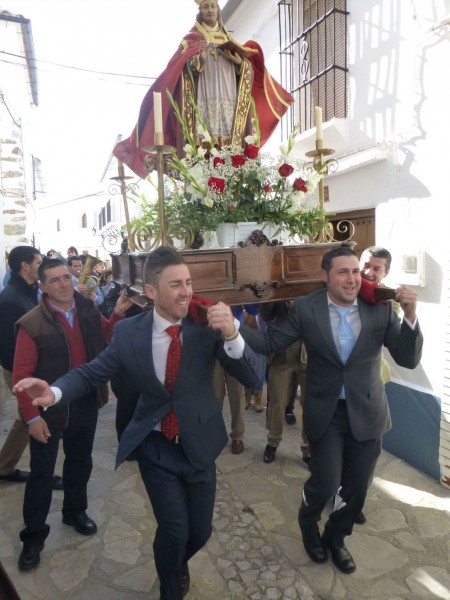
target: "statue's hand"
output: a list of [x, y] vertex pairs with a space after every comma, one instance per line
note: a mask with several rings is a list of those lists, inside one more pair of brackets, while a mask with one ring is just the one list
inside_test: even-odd
[[228, 50], [224, 50], [223, 53], [226, 58], [237, 65], [241, 65], [242, 64], [242, 60], [241, 56], [237, 53], [232, 53], [232, 52]]
[[205, 62], [206, 60], [207, 50], [208, 52], [209, 43], [205, 41], [207, 40], [201, 40], [199, 44], [199, 58], [201, 67]]

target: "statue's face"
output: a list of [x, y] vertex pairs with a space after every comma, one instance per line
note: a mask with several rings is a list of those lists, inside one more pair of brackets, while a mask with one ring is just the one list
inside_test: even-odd
[[200, 4], [200, 12], [202, 17], [202, 21], [209, 26], [213, 27], [217, 24], [218, 18], [218, 3], [214, 0], [206, 0]]

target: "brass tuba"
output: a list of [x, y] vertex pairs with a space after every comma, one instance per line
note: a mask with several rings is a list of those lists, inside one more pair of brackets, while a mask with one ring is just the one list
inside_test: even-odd
[[83, 294], [88, 297], [93, 291], [95, 293], [98, 287], [99, 283], [99, 278], [90, 274], [96, 265], [102, 262], [102, 259], [86, 254], [86, 262], [82, 271], [78, 279], [78, 284], [82, 284], [86, 285], [87, 289]]

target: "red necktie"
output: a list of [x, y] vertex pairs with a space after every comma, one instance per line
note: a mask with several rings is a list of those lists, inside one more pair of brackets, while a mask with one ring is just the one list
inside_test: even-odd
[[[181, 357], [181, 343], [179, 337], [181, 325], [174, 325], [166, 328], [167, 334], [172, 338], [169, 346], [166, 365], [165, 380], [165, 386], [167, 390], [173, 393], [176, 383]], [[179, 434], [179, 426], [175, 412], [172, 407], [161, 421], [161, 430], [168, 439], [172, 440], [175, 436]]]

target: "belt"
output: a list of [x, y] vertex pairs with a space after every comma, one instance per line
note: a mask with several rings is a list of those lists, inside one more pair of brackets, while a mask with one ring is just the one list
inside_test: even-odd
[[158, 430], [154, 430], [150, 433], [154, 434], [158, 434], [158, 435], [163, 437], [166, 441], [172, 444], [178, 445], [182, 445], [181, 439], [179, 434], [177, 434], [171, 441], [162, 431]]

